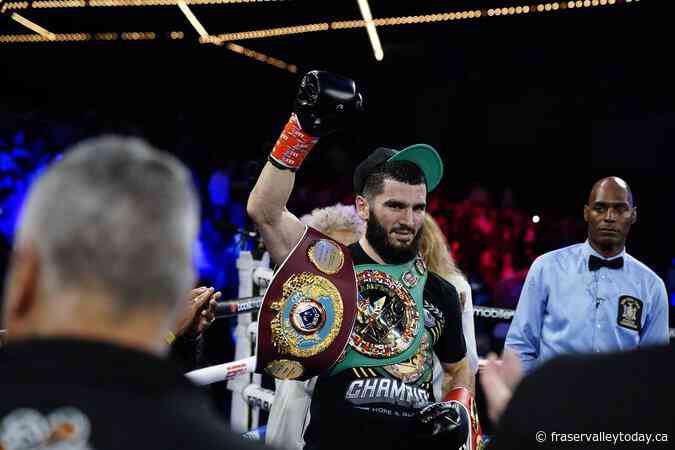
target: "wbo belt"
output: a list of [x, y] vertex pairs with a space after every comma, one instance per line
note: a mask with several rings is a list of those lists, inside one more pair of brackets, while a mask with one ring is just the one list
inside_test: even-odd
[[359, 292], [357, 302], [357, 316], [345, 355], [331, 370], [330, 375], [334, 375], [353, 367], [370, 367], [396, 364], [411, 358], [420, 347], [425, 330], [424, 323], [423, 291], [427, 277], [427, 267], [419, 254], [415, 259], [404, 264], [396, 265], [364, 264], [356, 266]]
[[280, 379], [305, 380], [328, 371], [342, 355], [349, 340], [356, 317], [357, 284], [355, 271], [349, 250], [343, 245], [308, 226], [304, 235], [279, 268], [265, 294], [258, 318], [258, 351], [256, 372], [265, 373]]

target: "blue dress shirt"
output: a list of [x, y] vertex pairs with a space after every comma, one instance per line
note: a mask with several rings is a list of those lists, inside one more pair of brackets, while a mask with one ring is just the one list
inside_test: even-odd
[[663, 281], [645, 265], [623, 251], [611, 259], [623, 257], [624, 265], [621, 269], [600, 268], [596, 271], [589, 271], [588, 264], [590, 254], [606, 260], [586, 242], [547, 253], [537, 258], [529, 270], [505, 344], [519, 355], [526, 373], [550, 358], [561, 354], [603, 352], [633, 349], [640, 346], [667, 344], [669, 339], [667, 293]]

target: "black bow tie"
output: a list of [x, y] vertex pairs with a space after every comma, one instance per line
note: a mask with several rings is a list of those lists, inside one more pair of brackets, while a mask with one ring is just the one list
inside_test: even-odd
[[619, 269], [623, 267], [623, 257], [619, 257], [614, 259], [608, 260], [603, 259], [598, 257], [594, 255], [590, 255], [588, 266], [590, 271], [595, 271], [602, 267], [606, 267], [610, 269]]

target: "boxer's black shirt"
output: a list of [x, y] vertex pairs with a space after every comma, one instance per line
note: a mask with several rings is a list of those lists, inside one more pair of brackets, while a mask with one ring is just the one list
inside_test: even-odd
[[[352, 450], [356, 448], [407, 448], [418, 444], [429, 446], [416, 437], [417, 421], [413, 414], [427, 403], [436, 401], [433, 394], [432, 375], [433, 368], [432, 349], [441, 361], [447, 363], [458, 362], [466, 355], [466, 347], [461, 322], [461, 311], [457, 292], [453, 286], [435, 273], [429, 272], [423, 292], [425, 312], [425, 337], [419, 351], [409, 360], [396, 365], [373, 367], [358, 367], [345, 370], [334, 376], [319, 377], [312, 398], [310, 423], [305, 433], [306, 449], [327, 449], [336, 448]], [[376, 264], [357, 243], [349, 247], [355, 265]]]

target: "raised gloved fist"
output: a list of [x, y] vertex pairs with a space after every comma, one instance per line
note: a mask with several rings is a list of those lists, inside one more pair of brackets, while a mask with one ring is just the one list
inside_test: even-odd
[[439, 402], [428, 405], [417, 413], [417, 417], [422, 426], [421, 429], [424, 434], [441, 437], [448, 442], [448, 449], [456, 449], [467, 442], [470, 431], [470, 418], [466, 407], [461, 403], [454, 400]]
[[294, 111], [304, 132], [315, 137], [321, 137], [331, 133], [343, 127], [352, 120], [357, 113], [363, 111], [363, 100], [354, 81], [348, 78], [328, 72], [315, 70], [309, 72], [302, 78], [294, 105]]
[[307, 156], [320, 138], [348, 125], [363, 108], [363, 101], [354, 81], [344, 77], [323, 71], [312, 71], [303, 76], [294, 104], [294, 111], [276, 143], [269, 157], [269, 161], [278, 168], [294, 171], [298, 170]]

